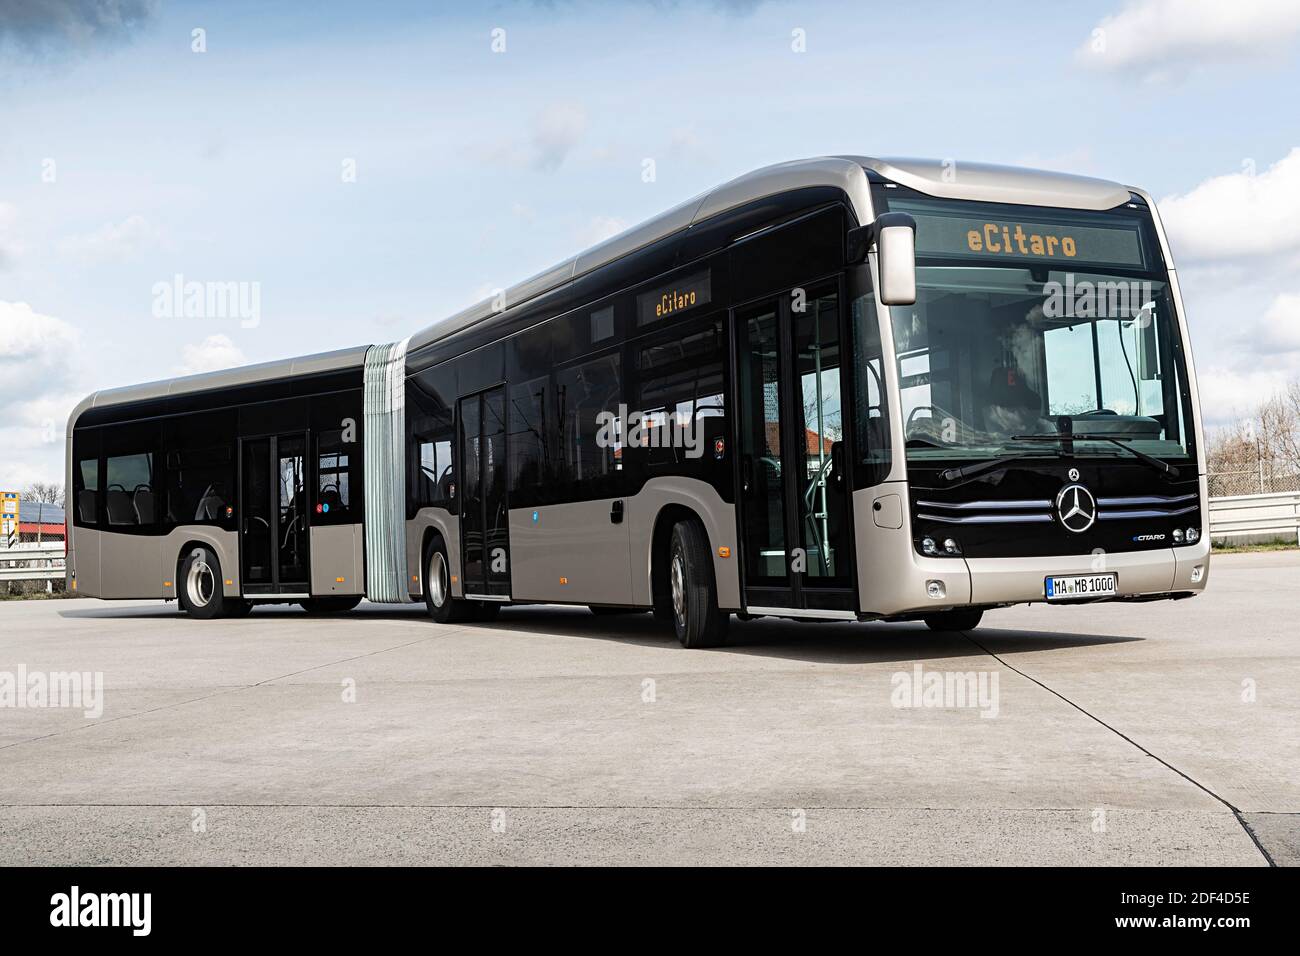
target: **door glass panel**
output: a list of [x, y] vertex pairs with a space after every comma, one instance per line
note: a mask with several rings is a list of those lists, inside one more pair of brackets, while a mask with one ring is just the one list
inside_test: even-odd
[[302, 437], [286, 437], [278, 439], [277, 462], [278, 502], [279, 526], [277, 530], [277, 542], [280, 585], [307, 584], [307, 563], [309, 546], [304, 473], [305, 441]]
[[245, 585], [264, 586], [273, 584], [272, 552], [273, 518], [271, 504], [270, 475], [270, 439], [258, 439], [244, 442], [242, 463], [241, 518], [242, 540], [243, 580]]
[[463, 585], [465, 591], [471, 593], [480, 592], [484, 586], [484, 554], [481, 435], [482, 418], [479, 395], [460, 401], [461, 436], [461, 532], [463, 544]]
[[738, 318], [740, 350], [738, 376], [742, 499], [746, 580], [751, 585], [783, 586], [787, 585], [785, 514], [782, 480], [782, 395], [780, 379], [781, 354], [778, 317], [774, 308]]
[[507, 473], [505, 392], [501, 388], [484, 393], [482, 405], [482, 490], [484, 503], [487, 593], [509, 595], [509, 551], [506, 479]]
[[849, 552], [847, 508], [848, 504], [841, 392], [841, 353], [839, 335], [837, 295], [833, 293], [808, 300], [804, 312], [792, 312], [795, 370], [802, 427], [796, 429], [796, 467], [789, 477], [796, 482], [796, 498], [799, 511], [799, 546], [804, 550], [803, 579], [804, 586], [827, 585], [846, 586]]

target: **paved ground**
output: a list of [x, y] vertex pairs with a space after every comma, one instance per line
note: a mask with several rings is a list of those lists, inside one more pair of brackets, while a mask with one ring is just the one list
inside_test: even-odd
[[[104, 715], [88, 720], [80, 709], [0, 708], [0, 863], [133, 863], [646, 862], [1233, 864], [1300, 863], [1300, 554], [1216, 556], [1209, 593], [1185, 602], [1076, 608], [1022, 607], [995, 612], [972, 634], [934, 634], [919, 626], [753, 622], [735, 628], [744, 645], [710, 652], [682, 650], [645, 615], [615, 620], [568, 608], [509, 608], [494, 626], [437, 626], [416, 610], [364, 606], [346, 618], [311, 619], [292, 609], [265, 609], [242, 621], [191, 622], [158, 602], [128, 605], [88, 601], [0, 602], [0, 672], [103, 671]], [[976, 706], [896, 706], [919, 665], [922, 683], [968, 672], [986, 683]]]

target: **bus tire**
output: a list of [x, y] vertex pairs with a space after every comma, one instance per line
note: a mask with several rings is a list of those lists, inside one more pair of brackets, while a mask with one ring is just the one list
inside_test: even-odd
[[935, 631], [963, 631], [972, 630], [978, 627], [982, 618], [983, 610], [976, 608], [961, 608], [924, 616], [924, 621], [928, 628]]
[[192, 618], [203, 620], [214, 619], [230, 612], [234, 603], [224, 598], [222, 590], [222, 574], [218, 558], [212, 548], [198, 545], [189, 550], [180, 563], [177, 579], [178, 604]]
[[441, 537], [436, 537], [427, 548], [424, 560], [424, 588], [426, 607], [430, 616], [438, 623], [456, 623], [469, 620], [473, 611], [468, 601], [452, 598], [450, 569], [445, 544]]
[[685, 648], [704, 648], [721, 646], [725, 643], [731, 614], [719, 610], [713, 570], [706, 534], [698, 519], [688, 519], [676, 523], [673, 529], [669, 553], [669, 584], [674, 628], [679, 641]]
[[318, 597], [300, 602], [301, 607], [310, 615], [324, 615], [345, 613], [355, 608], [361, 602], [361, 596], [340, 596]]

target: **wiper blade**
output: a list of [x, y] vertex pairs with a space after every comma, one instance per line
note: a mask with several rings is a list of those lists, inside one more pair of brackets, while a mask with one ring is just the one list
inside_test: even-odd
[[940, 474], [941, 478], [951, 483], [956, 481], [1003, 468], [1016, 461], [1039, 456], [1043, 453], [1036, 451], [1004, 456], [965, 466], [947, 469]]
[[1097, 441], [1109, 442], [1131, 453], [1139, 460], [1172, 478], [1178, 478], [1180, 470], [1167, 462], [1138, 450], [1129, 444], [1130, 440], [1107, 434], [1071, 433], [1050, 433], [1046, 434], [1013, 436], [1014, 441], [1050, 441], [1054, 442]]

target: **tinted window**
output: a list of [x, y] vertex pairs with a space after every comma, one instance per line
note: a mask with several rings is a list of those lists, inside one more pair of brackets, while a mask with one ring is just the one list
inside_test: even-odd
[[450, 396], [454, 388], [455, 376], [445, 366], [425, 371], [408, 380], [406, 413], [409, 438], [407, 491], [408, 499], [408, 516], [413, 516], [418, 508], [433, 506], [449, 508], [452, 502], [453, 469], [452, 454], [454, 427]]
[[99, 484], [98, 477], [98, 431], [78, 429], [74, 433], [74, 459], [76, 464], [73, 470], [74, 485], [71, 504], [74, 510], [74, 521], [77, 526], [92, 527], [97, 523], [97, 511]]
[[642, 344], [637, 347], [638, 387], [632, 406], [640, 414], [639, 433], [630, 434], [629, 443], [634, 446], [648, 467], [683, 465], [715, 459], [713, 440], [726, 436], [724, 371], [726, 352], [722, 323], [719, 318], [705, 325], [678, 331], [671, 336]]
[[582, 500], [603, 497], [614, 493], [614, 476], [619, 455], [620, 442], [607, 424], [617, 416], [622, 395], [620, 356], [616, 353], [611, 353], [557, 370], [556, 376], [556, 402], [559, 433], [557, 472], [560, 482], [567, 486], [569, 494]]
[[172, 418], [163, 423], [163, 442], [166, 473], [166, 522], [171, 526], [191, 524], [212, 524], [233, 529], [235, 522], [235, 412], [227, 411]]
[[354, 453], [356, 442], [343, 442], [344, 433], [342, 429], [334, 429], [320, 433], [316, 438], [317, 492], [314, 513], [311, 520], [313, 524], [324, 525], [349, 523], [359, 520], [360, 516], [353, 513], [353, 476], [356, 463]]

